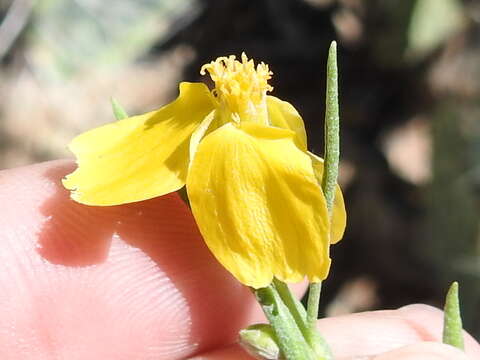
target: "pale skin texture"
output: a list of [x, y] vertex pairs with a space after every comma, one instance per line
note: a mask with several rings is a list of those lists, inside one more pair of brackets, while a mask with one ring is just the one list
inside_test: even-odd
[[[264, 321], [261, 312], [248, 289], [241, 286], [216, 262], [202, 241], [189, 211], [175, 194], [134, 204], [106, 208], [81, 205], [71, 201], [59, 180], [74, 169], [71, 161], [57, 161], [0, 172], [0, 352], [2, 360], [113, 359], [118, 360], [145, 359], [250, 360], [234, 342], [239, 329], [253, 322]], [[469, 335], [465, 335], [467, 355], [440, 343], [442, 316], [440, 311], [427, 306], [415, 305], [391, 311], [373, 312], [320, 320], [319, 327], [331, 345], [337, 359], [374, 359], [381, 360], [480, 359], [480, 347]]]

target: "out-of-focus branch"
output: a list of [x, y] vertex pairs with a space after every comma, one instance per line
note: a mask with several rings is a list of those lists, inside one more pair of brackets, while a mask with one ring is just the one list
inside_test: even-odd
[[10, 6], [4, 19], [0, 26], [0, 59], [2, 59], [9, 51], [24, 28], [32, 12], [36, 0], [14, 0]]

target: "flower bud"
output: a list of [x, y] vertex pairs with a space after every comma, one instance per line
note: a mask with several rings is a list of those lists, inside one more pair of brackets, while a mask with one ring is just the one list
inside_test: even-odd
[[239, 338], [240, 345], [251, 355], [257, 359], [262, 360], [282, 360], [283, 358], [281, 355], [279, 346], [277, 345], [277, 341], [272, 327], [267, 324], [254, 324], [240, 331]]

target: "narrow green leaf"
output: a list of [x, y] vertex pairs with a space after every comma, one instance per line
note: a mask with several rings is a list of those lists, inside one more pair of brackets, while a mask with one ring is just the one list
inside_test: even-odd
[[447, 294], [444, 309], [443, 343], [451, 345], [462, 350], [464, 349], [464, 345], [462, 323], [459, 301], [458, 288], [458, 282], [453, 282]]
[[322, 187], [330, 216], [333, 208], [335, 193], [335, 188], [337, 184], [339, 162], [340, 150], [340, 141], [339, 128], [340, 124], [338, 94], [338, 79], [337, 50], [336, 43], [334, 40], [330, 46], [327, 64], [326, 106], [325, 115], [325, 148], [324, 171], [322, 181]]
[[127, 113], [115, 98], [112, 97], [111, 99], [111, 103], [114, 115], [117, 120], [121, 120], [129, 117]]
[[[338, 83], [337, 45], [334, 40], [330, 46], [328, 55], [327, 66], [327, 72], [325, 110], [325, 148], [324, 171], [322, 181], [322, 190], [326, 200], [328, 212], [331, 218], [335, 194], [335, 188], [337, 183], [340, 149], [339, 122]], [[318, 312], [321, 290], [321, 282], [310, 284], [306, 312], [307, 338], [317, 354], [321, 354], [326, 359], [331, 359], [332, 355], [326, 342], [316, 329], [316, 322], [318, 318]]]
[[[326, 200], [327, 206], [330, 216], [332, 211], [338, 174], [339, 159], [340, 151], [339, 126], [338, 82], [337, 49], [337, 45], [334, 40], [330, 45], [327, 63], [326, 103], [325, 114], [325, 148], [324, 171], [322, 181], [322, 189]], [[309, 295], [307, 305], [307, 323], [312, 332], [315, 328], [318, 315], [318, 311], [321, 289], [321, 283], [310, 283]]]

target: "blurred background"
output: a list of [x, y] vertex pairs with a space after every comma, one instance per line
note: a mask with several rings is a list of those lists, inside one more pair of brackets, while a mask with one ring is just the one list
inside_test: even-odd
[[349, 218], [345, 239], [332, 249], [333, 267], [322, 294], [322, 312], [329, 315], [381, 308], [396, 308], [416, 301], [442, 307], [444, 295], [451, 281], [460, 281], [465, 327], [479, 338], [480, 332], [480, 32], [480, 1], [464, 0], [163, 0], [109, 1], [92, 0], [0, 0], [0, 168], [7, 168], [70, 156], [65, 146], [76, 135], [95, 126], [113, 121], [109, 97], [115, 97], [130, 114], [142, 113], [156, 108], [175, 97], [179, 80], [201, 81], [199, 70], [202, 64], [222, 55], [246, 53], [254, 59], [268, 63], [273, 72], [274, 95], [292, 103], [304, 117], [308, 131], [310, 148], [320, 156], [323, 152], [323, 128], [326, 56], [330, 41], [337, 40], [339, 47], [342, 141], [341, 183], [344, 190]]

